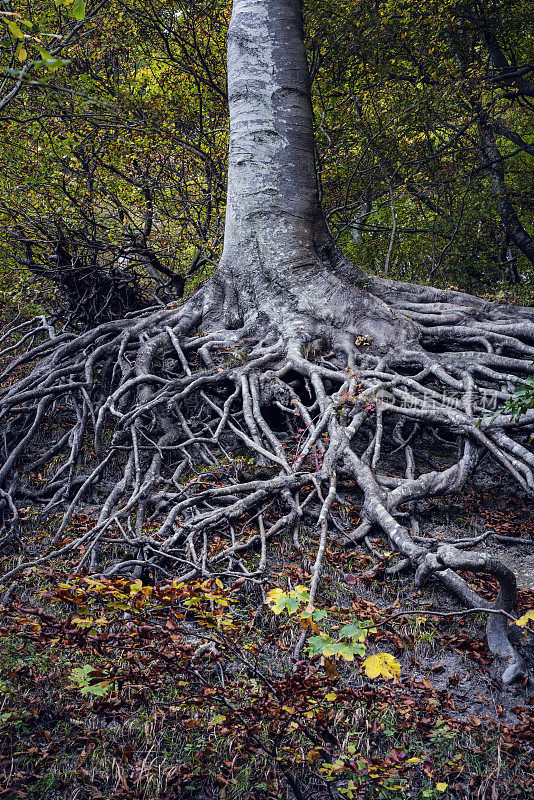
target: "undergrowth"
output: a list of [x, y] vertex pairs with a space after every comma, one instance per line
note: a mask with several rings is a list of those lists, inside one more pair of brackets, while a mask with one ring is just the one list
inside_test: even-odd
[[[269, 581], [252, 588], [240, 580], [225, 584], [218, 580], [156, 583], [148, 575], [145, 581], [61, 573], [58, 565], [28, 571], [5, 605], [1, 631], [0, 792], [2, 797], [53, 800], [210, 798], [271, 800], [292, 797], [377, 798], [528, 798], [532, 792], [532, 707], [516, 708], [515, 724], [473, 715], [463, 719], [451, 690], [437, 689], [431, 677], [416, 676], [406, 668], [406, 659], [416, 662], [420, 647], [431, 647], [438, 672], [440, 656], [449, 647], [460, 648], [474, 669], [487, 670], [487, 652], [460, 627], [429, 613], [388, 622], [377, 604], [360, 596], [368, 580], [368, 559], [362, 551], [350, 554], [329, 546], [324, 595], [311, 618], [300, 583], [310, 578], [305, 566], [313, 551], [313, 542], [305, 541], [299, 554], [283, 541]], [[348, 625], [355, 641], [365, 641], [365, 656], [386, 651], [404, 663], [399, 675], [367, 677], [362, 656], [348, 662], [342, 652], [293, 654], [303, 624], [312, 620], [331, 641], [341, 641]], [[304, 598], [293, 605], [289, 597]]]

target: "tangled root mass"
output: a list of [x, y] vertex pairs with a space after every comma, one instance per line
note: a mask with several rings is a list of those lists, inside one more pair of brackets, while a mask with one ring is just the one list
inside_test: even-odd
[[[288, 530], [299, 548], [303, 528], [316, 529], [318, 544], [311, 585], [312, 600], [316, 593], [328, 536], [349, 547], [361, 542], [374, 549], [370, 536], [382, 535], [402, 557], [395, 569], [412, 569], [418, 586], [433, 575], [467, 606], [488, 609], [488, 642], [493, 653], [506, 660], [504, 679], [507, 683], [525, 675], [525, 662], [509, 633], [516, 592], [515, 574], [487, 553], [473, 549], [484, 537], [439, 542], [418, 528], [418, 500], [460, 491], [486, 453], [527, 492], [534, 495], [534, 455], [527, 441], [534, 428], [534, 410], [515, 421], [510, 415], [494, 413], [534, 371], [534, 310], [498, 306], [470, 296], [375, 279], [347, 291], [357, 324], [348, 327], [331, 306], [328, 319], [321, 318], [321, 307], [300, 299], [292, 306], [270, 314], [268, 306], [241, 314], [239, 327], [227, 327], [221, 309], [228, 306], [228, 293], [218, 275], [183, 305], [103, 324], [81, 335], [55, 331], [42, 318], [19, 325], [16, 356], [3, 373], [0, 406], [2, 465], [0, 472], [1, 547], [23, 553], [17, 565], [2, 578], [5, 583], [29, 566], [78, 552], [78, 566], [108, 576], [119, 573], [148, 578], [215, 576], [261, 582], [269, 570], [269, 543]], [[39, 552], [29, 552], [20, 536], [19, 509], [28, 503], [62, 515], [61, 524]], [[482, 599], [460, 575], [464, 571], [488, 573], [499, 580], [500, 592], [494, 604]], [[97, 504], [100, 511], [93, 527], [73, 540], [68, 525], [81, 503]], [[432, 438], [449, 461], [439, 469], [429, 469], [425, 453]], [[340, 510], [348, 496], [358, 505], [360, 522], [352, 529]]]

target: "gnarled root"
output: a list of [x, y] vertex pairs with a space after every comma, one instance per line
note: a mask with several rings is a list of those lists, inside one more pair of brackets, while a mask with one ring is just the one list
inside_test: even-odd
[[445, 587], [455, 593], [467, 606], [476, 607], [480, 598], [455, 572], [465, 570], [486, 573], [497, 579], [499, 583], [499, 593], [494, 603], [483, 602], [482, 607], [497, 611], [502, 611], [506, 614], [488, 614], [487, 635], [489, 648], [493, 653], [509, 662], [502, 676], [503, 682], [508, 684], [525, 675], [525, 663], [518, 651], [510, 642], [508, 633], [510, 616], [513, 612], [516, 599], [517, 584], [514, 573], [499, 561], [488, 554], [479, 552], [469, 553], [450, 545], [442, 545], [433, 553], [427, 553], [421, 562], [416, 574], [416, 586], [421, 586], [431, 573], [438, 573]]
[[[219, 309], [228, 310], [228, 297], [215, 280], [183, 305], [137, 318], [111, 322], [78, 336], [53, 331], [41, 320], [26, 325], [16, 358], [4, 372], [0, 406], [2, 461], [0, 472], [1, 546], [17, 553], [22, 545], [17, 508], [29, 503], [47, 514], [63, 510], [62, 522], [38, 554], [28, 554], [1, 578], [5, 583], [26, 567], [79, 552], [78, 569], [143, 576], [188, 578], [215, 575], [261, 582], [267, 571], [269, 540], [287, 530], [299, 544], [298, 525], [304, 515], [315, 520], [320, 536], [312, 580], [312, 596], [317, 592], [329, 530], [334, 526], [347, 544], [369, 541], [371, 531], [382, 532], [403, 557], [403, 567], [414, 567], [419, 585], [432, 573], [468, 605], [489, 607], [456, 571], [488, 572], [500, 581], [499, 597], [489, 613], [488, 644], [495, 654], [510, 660], [503, 677], [507, 683], [525, 674], [525, 665], [508, 635], [508, 622], [515, 600], [515, 577], [502, 564], [484, 554], [465, 552], [477, 542], [467, 540], [448, 545], [418, 534], [417, 501], [461, 490], [485, 451], [529, 494], [534, 494], [534, 458], [527, 437], [534, 428], [534, 411], [516, 423], [509, 415], [486, 414], [502, 405], [534, 369], [534, 313], [529, 309], [507, 309], [465, 296], [370, 279], [369, 284], [353, 289], [337, 320], [335, 304], [324, 322], [308, 297], [284, 307], [239, 310], [239, 326], [228, 330]], [[342, 527], [334, 514], [344, 482], [356, 482], [361, 521], [353, 532]], [[95, 526], [73, 539], [68, 526], [82, 502], [99, 506]], [[428, 470], [425, 453], [429, 436], [436, 436], [448, 464]], [[354, 307], [354, 322], [346, 323], [351, 303]], [[28, 373], [10, 385], [10, 376]]]

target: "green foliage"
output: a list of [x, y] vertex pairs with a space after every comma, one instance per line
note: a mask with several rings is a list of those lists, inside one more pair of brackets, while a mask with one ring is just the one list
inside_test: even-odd
[[[309, 592], [307, 587], [299, 585], [286, 594], [281, 588], [276, 588], [269, 591], [268, 596], [268, 602], [274, 615], [280, 615], [285, 609], [290, 616], [294, 614], [304, 605], [309, 604]], [[303, 611], [304, 616], [303, 619], [313, 619], [315, 610]]]
[[521, 417], [534, 407], [534, 377], [530, 377], [525, 380], [524, 385], [517, 387], [512, 396], [502, 408], [501, 413], [509, 414], [517, 423]]
[[[209, 277], [222, 249], [228, 134], [225, 39], [231, 0], [118, 4], [113, 0], [100, 11], [97, 24], [91, 23], [91, 6], [80, 0], [41, 0], [37, 5], [21, 0], [1, 16], [7, 69], [32, 63], [43, 92], [22, 90], [12, 103], [0, 139], [1, 182], [0, 223], [8, 234], [0, 258], [0, 272], [22, 256], [21, 230], [32, 243], [33, 258], [44, 274], [61, 235], [69, 239], [71, 256], [85, 263], [97, 257], [101, 268], [110, 269], [126, 263], [147, 276], [143, 253], [152, 252], [164, 267], [187, 277], [187, 294]], [[532, 130], [529, 108], [494, 81], [478, 27], [465, 16], [464, 5], [454, 0], [443, 2], [336, 0], [306, 0], [304, 6], [317, 132], [317, 159], [323, 202], [332, 231], [347, 254], [366, 269], [381, 273], [386, 267], [392, 277], [487, 292], [504, 291], [511, 268], [520, 271], [524, 280], [507, 292], [507, 301], [528, 300], [532, 265], [508, 240], [496, 204], [491, 177], [480, 165], [480, 108], [488, 117], [504, 160], [506, 189], [525, 229], [531, 232]], [[496, 0], [487, 11], [486, 23], [518, 64], [531, 64], [534, 56], [533, 3]], [[55, 55], [56, 35], [84, 21], [84, 34]], [[528, 147], [517, 147], [517, 136]]]
[[[24, 2], [14, 3], [15, 10], [0, 11], [0, 20], [8, 29], [14, 40], [16, 61], [25, 65], [27, 70], [33, 67], [45, 67], [48, 71], [53, 72], [69, 63], [69, 59], [56, 56], [62, 48], [61, 42], [64, 31], [60, 33], [51, 32], [49, 28], [57, 21], [57, 15], [52, 9], [64, 9], [67, 17], [79, 22], [84, 21], [86, 14], [85, 0], [53, 0], [53, 3], [45, 0], [40, 4], [29, 6]], [[2, 63], [2, 70], [16, 78], [24, 79], [26, 73], [23, 69], [15, 70]], [[13, 48], [8, 46], [3, 53], [13, 55]], [[50, 42], [55, 51], [52, 55], [48, 49]], [[36, 51], [40, 54], [40, 59], [35, 59]], [[60, 22], [59, 29], [63, 27]]]
[[[532, 205], [528, 199], [532, 178], [532, 154], [527, 151], [532, 142], [531, 108], [513, 100], [506, 87], [495, 80], [481, 33], [485, 25], [518, 64], [531, 64], [534, 51], [533, 2], [481, 4], [479, 21], [457, 0], [427, 2], [387, 0], [370, 3], [360, 0], [310, 0], [305, 6], [314, 80], [314, 107], [316, 116], [321, 184], [329, 221], [350, 257], [372, 271], [383, 272], [391, 246], [388, 269], [392, 277], [423, 282], [441, 283], [474, 290], [506, 284], [510, 262], [524, 275], [525, 289], [532, 276], [532, 264], [513, 247], [510, 253], [490, 175], [482, 166], [478, 145], [483, 117], [489, 121], [504, 160], [506, 191], [526, 230], [532, 232]], [[524, 147], [517, 147], [517, 135], [523, 139]]]
[[307, 652], [312, 656], [317, 655], [321, 655], [327, 658], [338, 656], [345, 661], [353, 661], [355, 654], [362, 657], [365, 655], [366, 649], [364, 645], [350, 640], [346, 641], [341, 640], [335, 641], [327, 634], [323, 633], [317, 636], [311, 637], [307, 640]]
[[[365, 642], [369, 632], [376, 633], [376, 629], [369, 620], [348, 623], [339, 629], [335, 638], [320, 628], [318, 622], [328, 623], [328, 612], [323, 609], [316, 609], [310, 602], [310, 595], [306, 586], [298, 585], [287, 593], [278, 587], [268, 591], [267, 601], [273, 613], [278, 616], [286, 610], [290, 617], [296, 615], [304, 631], [311, 631], [316, 635], [306, 638], [306, 651], [310, 657], [320, 656], [327, 672], [332, 677], [339, 677], [334, 662], [340, 660], [353, 663], [355, 656], [364, 657], [366, 653]], [[363, 664], [366, 675], [371, 678], [381, 677], [386, 680], [400, 676], [400, 666], [397, 660], [389, 653], [381, 653], [367, 657]]]
[[76, 687], [83, 696], [89, 694], [97, 697], [105, 697], [116, 685], [112, 680], [102, 679], [101, 671], [97, 670], [92, 665], [85, 665], [85, 666], [73, 669], [70, 674], [70, 677]]
[[[49, 277], [59, 242], [68, 242], [66, 261], [107, 271], [128, 269], [140, 276], [149, 294], [159, 273], [164, 281], [168, 273], [149, 272], [148, 261], [176, 274], [190, 273], [187, 294], [210, 275], [221, 249], [225, 187], [228, 112], [225, 91], [225, 34], [230, 6], [228, 2], [194, 4], [164, 0], [149, 7], [137, 4], [128, 8], [111, 0], [99, 12], [97, 25], [92, 22], [92, 6], [76, 0], [55, 3], [45, 0], [30, 8], [21, 0], [14, 11], [20, 29], [20, 18], [31, 18], [33, 27], [25, 40], [25, 64], [33, 63], [32, 81], [40, 81], [42, 92], [26, 91], [25, 83], [11, 103], [0, 137], [0, 164], [2, 175], [0, 223], [6, 233], [0, 253], [0, 275], [15, 267], [28, 281], [28, 272], [18, 265], [28, 258], [25, 242], [30, 242], [32, 269], [40, 281]], [[59, 24], [65, 32], [84, 21], [83, 33], [58, 53], [55, 26]], [[6, 47], [13, 37], [5, 24]]]
[[[507, 748], [502, 747], [502, 727], [486, 728], [486, 719], [473, 724], [447, 716], [442, 697], [429, 680], [378, 680], [372, 684], [332, 676], [315, 656], [295, 664], [276, 645], [269, 619], [251, 619], [249, 594], [237, 580], [233, 587], [215, 579], [185, 583], [169, 581], [148, 585], [138, 580], [77, 575], [63, 576], [48, 569], [27, 574], [22, 601], [15, 596], [1, 618], [0, 687], [0, 754], [9, 768], [8, 785], [33, 800], [70, 797], [75, 791], [81, 798], [112, 797], [120, 779], [122, 797], [149, 800], [167, 796], [173, 782], [187, 794], [218, 785], [227, 800], [284, 798], [287, 790], [285, 776], [297, 773], [303, 781], [349, 798], [372, 800], [405, 796], [417, 800], [442, 796], [441, 788], [488, 778], [487, 763], [500, 754], [499, 788], [518, 786], [517, 799], [529, 797], [528, 756], [521, 755], [528, 724], [507, 729]], [[339, 611], [307, 608], [308, 589], [301, 585], [292, 590], [300, 608], [289, 616], [287, 604], [277, 616], [277, 627], [285, 636], [294, 622], [327, 626], [332, 641], [354, 641], [374, 633], [372, 624], [343, 612], [343, 623], [337, 628]], [[199, 653], [198, 644], [213, 642], [217, 649]], [[232, 628], [217, 623], [216, 619], [230, 617]], [[396, 623], [389, 631], [395, 641], [400, 633]], [[330, 662], [344, 662], [341, 655], [333, 655]], [[275, 593], [278, 600], [291, 591]]]
[[[510, 398], [497, 412], [492, 414], [488, 413], [485, 417], [490, 417], [492, 421], [502, 414], [510, 415], [513, 421], [518, 423], [527, 412], [534, 408], [534, 377], [528, 377], [521, 386], [517, 387]], [[529, 441], [533, 439], [532, 433]]]

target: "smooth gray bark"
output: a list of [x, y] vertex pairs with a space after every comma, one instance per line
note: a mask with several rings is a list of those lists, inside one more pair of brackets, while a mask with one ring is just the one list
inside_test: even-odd
[[[228, 192], [224, 250], [213, 286], [221, 293], [214, 298], [224, 309], [224, 322], [227, 327], [255, 326], [256, 320], [297, 344], [319, 337], [335, 344], [348, 335], [371, 335], [376, 344], [386, 349], [394, 342], [410, 343], [418, 334], [407, 320], [400, 321], [379, 297], [371, 281], [339, 253], [329, 232], [320, 204], [314, 158], [314, 131], [309, 74], [304, 44], [301, 0], [235, 0], [228, 35], [228, 70], [230, 121]], [[208, 303], [217, 306], [211, 293]]]
[[[219, 271], [226, 281], [226, 318], [239, 325], [248, 305], [256, 310], [266, 305], [270, 316], [273, 311], [273, 288], [319, 266], [318, 247], [325, 232], [319, 201], [313, 153], [314, 132], [309, 86], [309, 75], [304, 46], [300, 0], [235, 0], [228, 35], [228, 70], [230, 121], [228, 188], [224, 250]], [[240, 296], [238, 305], [232, 291], [237, 286]]]

